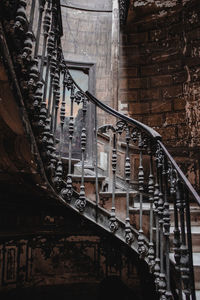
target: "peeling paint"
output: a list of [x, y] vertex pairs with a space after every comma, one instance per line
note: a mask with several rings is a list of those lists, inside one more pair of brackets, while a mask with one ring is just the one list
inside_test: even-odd
[[166, 1], [160, 0], [138, 0], [140, 1], [135, 1], [133, 5], [135, 6], [133, 7], [137, 7], [149, 5], [155, 5], [160, 8], [168, 8], [173, 7], [177, 5], [177, 0], [170, 0]]

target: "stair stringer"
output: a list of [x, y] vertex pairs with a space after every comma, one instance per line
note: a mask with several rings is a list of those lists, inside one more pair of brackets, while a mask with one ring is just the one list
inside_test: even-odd
[[[109, 228], [109, 220], [111, 216], [110, 212], [101, 207], [96, 205], [96, 203], [95, 203], [90, 200], [86, 198], [86, 204], [85, 208], [83, 212], [80, 212], [76, 207], [76, 202], [79, 197], [79, 195], [77, 192], [73, 191], [73, 196], [71, 197], [71, 201], [65, 202], [61, 196], [60, 196], [54, 191], [57, 195], [60, 201], [65, 206], [71, 209], [88, 220], [100, 227], [114, 236], [124, 243], [134, 251], [138, 254], [138, 236], [139, 234], [137, 230], [131, 226], [131, 231], [133, 235], [133, 240], [131, 244], [128, 244], [125, 240], [125, 224], [123, 221], [116, 217], [116, 220], [118, 224], [118, 229], [114, 232], [116, 233], [112, 233]], [[144, 241], [148, 249], [149, 244], [148, 240], [146, 236], [144, 236]], [[145, 258], [145, 261], [148, 262], [147, 258]]]

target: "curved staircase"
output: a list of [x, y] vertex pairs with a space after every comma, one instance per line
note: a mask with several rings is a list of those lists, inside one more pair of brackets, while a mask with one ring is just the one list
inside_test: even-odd
[[[8, 73], [10, 81], [13, 85], [17, 100], [22, 112], [22, 120], [27, 115], [26, 129], [33, 146], [32, 153], [34, 157], [37, 171], [40, 175], [44, 192], [51, 194], [53, 201], [73, 210], [109, 232], [132, 248], [149, 265], [149, 271], [155, 276], [155, 286], [161, 299], [200, 299], [199, 291], [200, 261], [200, 249], [198, 244], [200, 231], [200, 197], [189, 182], [163, 144], [161, 137], [155, 130], [114, 110], [97, 99], [89, 93], [81, 90], [70, 74], [63, 55], [61, 42], [62, 32], [61, 8], [58, 0], [48, 0], [32, 1], [28, 6], [25, 0], [1, 1], [1, 50]], [[88, 169], [86, 158], [87, 142], [88, 136], [86, 128], [88, 105], [93, 106], [95, 116], [93, 145], [95, 149], [92, 166]], [[111, 156], [108, 161], [109, 172], [105, 175], [99, 166], [98, 143], [100, 134], [108, 137]], [[81, 132], [79, 132], [80, 156], [78, 160], [73, 157], [73, 140], [75, 132], [75, 115], [74, 104], [78, 104], [81, 115]], [[121, 162], [118, 155], [119, 149], [123, 153], [124, 169], [120, 171], [123, 175], [119, 176], [119, 166]], [[172, 281], [176, 283], [176, 290], [171, 289]], [[101, 121], [97, 120], [99, 111], [101, 111]], [[68, 96], [71, 103], [65, 102]], [[102, 114], [105, 122], [102, 123]], [[67, 153], [64, 152], [67, 144]], [[71, 112], [68, 117], [67, 111]]]

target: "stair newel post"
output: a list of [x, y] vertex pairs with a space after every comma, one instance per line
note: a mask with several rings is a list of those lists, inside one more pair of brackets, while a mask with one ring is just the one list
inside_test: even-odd
[[79, 198], [75, 203], [75, 205], [81, 213], [82, 212], [83, 212], [85, 208], [86, 204], [85, 190], [84, 179], [84, 171], [85, 157], [86, 143], [87, 139], [86, 130], [86, 121], [87, 103], [87, 97], [86, 99], [84, 95], [82, 95], [82, 106], [83, 120], [81, 136], [81, 163], [82, 167], [81, 174], [81, 182]]
[[190, 278], [190, 283], [192, 300], [196, 300], [195, 287], [194, 270], [193, 263], [193, 259], [192, 242], [191, 226], [190, 209], [189, 197], [187, 189], [185, 187], [185, 201], [186, 219], [187, 237], [187, 241], [189, 253], [189, 260]]
[[126, 152], [125, 169], [126, 187], [126, 211], [125, 230], [125, 237], [126, 243], [130, 245], [133, 241], [133, 235], [131, 231], [130, 222], [129, 211], [130, 201], [129, 197], [130, 185], [130, 183], [131, 166], [130, 162], [129, 145], [131, 137], [130, 136], [130, 129], [127, 125], [126, 130]]
[[168, 177], [168, 162], [166, 157], [164, 157], [163, 175], [164, 181], [164, 186], [163, 184], [164, 192], [164, 202], [163, 221], [164, 221], [163, 225], [164, 229], [165, 245], [165, 252], [166, 272], [166, 295], [165, 293], [166, 299], [171, 299], [172, 297], [172, 295], [170, 287], [170, 261], [169, 257], [170, 251], [170, 238], [169, 240], [170, 234], [170, 215], [168, 198], [169, 196]]
[[36, 38], [35, 46], [34, 55], [35, 58], [38, 57], [39, 44], [41, 32], [42, 22], [42, 20], [44, 9], [45, 4], [46, 0], [39, 0], [39, 16], [37, 29]]
[[147, 253], [147, 248], [144, 241], [143, 226], [143, 201], [144, 183], [144, 179], [143, 160], [143, 154], [142, 152], [144, 144], [142, 139], [142, 135], [143, 134], [139, 133], [138, 148], [139, 146], [139, 168], [138, 177], [139, 189], [140, 205], [139, 224], [138, 246], [138, 252], [140, 256], [140, 258], [144, 258]]
[[160, 252], [160, 270], [158, 286], [158, 291], [163, 299], [166, 299], [165, 295], [166, 291], [166, 279], [164, 271], [164, 241], [165, 243], [164, 236], [164, 230], [163, 226], [164, 222], [163, 217], [164, 206], [163, 191], [163, 179], [164, 159], [164, 155], [161, 148], [158, 145], [157, 152], [157, 164], [159, 180], [159, 191], [158, 198], [159, 196], [158, 203], [158, 210], [159, 226]]
[[118, 228], [118, 224], [116, 220], [115, 205], [115, 195], [116, 177], [117, 157], [117, 135], [116, 131], [113, 131], [113, 139], [112, 156], [112, 203], [111, 214], [109, 222], [109, 227], [111, 232], [114, 233], [115, 233]]
[[185, 292], [186, 300], [190, 299], [191, 290], [190, 292], [190, 278], [189, 261], [189, 257], [188, 248], [186, 244], [185, 220], [185, 215], [184, 217], [185, 211], [185, 202], [183, 190], [183, 186], [180, 180], [178, 179], [176, 187], [176, 201], [179, 214], [180, 218], [181, 238], [180, 255], [180, 270], [182, 282], [183, 290], [184, 294]]
[[[149, 152], [150, 158], [149, 167], [149, 171], [148, 190], [150, 207], [150, 211], [149, 232], [149, 242], [148, 257], [148, 261], [150, 272], [152, 273], [154, 268], [155, 262], [155, 256], [153, 240], [153, 211], [154, 193], [154, 185], [153, 166], [153, 161], [151, 149], [150, 147]], [[151, 147], [151, 146], [152, 145], [148, 146]]]
[[45, 11], [44, 19], [43, 24], [43, 40], [42, 53], [40, 67], [40, 75], [39, 79], [42, 80], [43, 76], [43, 72], [44, 64], [46, 49], [48, 34], [50, 28], [51, 22], [51, 1], [49, 0], [47, 0], [47, 7]]

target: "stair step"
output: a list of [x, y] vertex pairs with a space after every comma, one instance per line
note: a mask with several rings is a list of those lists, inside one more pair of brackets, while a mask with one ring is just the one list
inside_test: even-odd
[[[96, 177], [94, 176], [84, 176], [84, 180], [85, 192], [86, 198], [90, 199], [92, 201], [96, 202], [96, 184], [95, 186]], [[79, 193], [80, 191], [81, 175], [73, 175], [72, 178], [72, 184], [74, 189]], [[102, 186], [102, 184], [104, 181], [106, 177], [104, 176], [98, 176], [98, 190], [101, 190]]]
[[[200, 290], [200, 252], [196, 253], [193, 253], [193, 262], [194, 268], [195, 284], [195, 289]], [[170, 253], [170, 258], [175, 264], [174, 254], [175, 253]], [[200, 299], [200, 298], [196, 298], [199, 299]]]
[[[76, 164], [80, 162], [80, 159], [78, 159], [72, 158], [71, 161], [72, 165]], [[61, 158], [63, 163], [66, 164], [68, 164], [69, 160], [69, 158], [67, 157], [63, 157]]]
[[[120, 191], [115, 191], [115, 197], [122, 197], [126, 198], [126, 191], [124, 191], [118, 190]], [[112, 197], [112, 192], [101, 192], [99, 193], [100, 197], [108, 198]], [[134, 196], [138, 194], [138, 192], [136, 191], [130, 191], [129, 194], [129, 196]]]
[[[96, 180], [96, 176], [87, 175], [85, 176], [84, 177], [84, 182], [93, 182], [93, 184]], [[72, 175], [72, 181], [75, 182], [81, 182], [81, 180], [82, 176], [80, 175]], [[102, 182], [103, 181], [107, 178], [104, 176], [98, 176], [98, 181]]]

